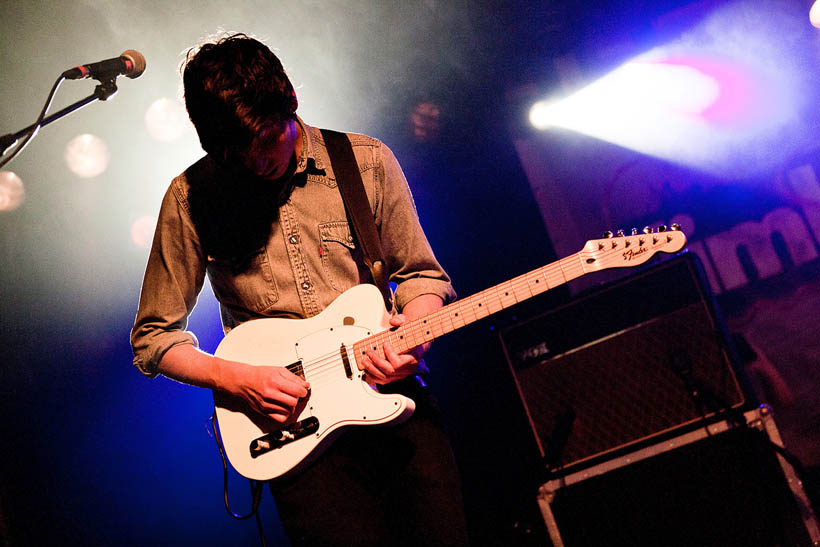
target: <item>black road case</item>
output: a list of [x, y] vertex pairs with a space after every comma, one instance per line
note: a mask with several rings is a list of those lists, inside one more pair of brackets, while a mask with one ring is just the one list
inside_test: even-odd
[[820, 545], [820, 530], [810, 504], [794, 469], [783, 456], [781, 439], [768, 407], [745, 412], [735, 423], [724, 420], [609, 460], [589, 468], [550, 480], [539, 488], [538, 503], [554, 546], [622, 545], [681, 546], [803, 546]]

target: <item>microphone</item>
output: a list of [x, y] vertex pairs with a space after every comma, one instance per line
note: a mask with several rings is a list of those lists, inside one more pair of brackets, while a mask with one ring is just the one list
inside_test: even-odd
[[146, 63], [144, 56], [140, 53], [134, 50], [127, 50], [119, 57], [79, 66], [65, 71], [62, 75], [65, 79], [74, 80], [90, 78], [101, 80], [106, 80], [115, 78], [121, 75], [125, 75], [129, 78], [137, 78], [145, 71]]

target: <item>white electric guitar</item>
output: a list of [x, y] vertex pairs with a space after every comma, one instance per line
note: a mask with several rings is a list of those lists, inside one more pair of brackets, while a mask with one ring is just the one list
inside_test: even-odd
[[227, 457], [238, 473], [251, 479], [266, 480], [281, 476], [316, 454], [345, 426], [377, 425], [407, 419], [416, 408], [412, 399], [396, 394], [381, 394], [369, 383], [359, 363], [368, 347], [383, 355], [382, 345], [388, 341], [400, 353], [591, 272], [612, 268], [638, 266], [658, 252], [674, 253], [684, 248], [686, 237], [675, 224], [669, 232], [663, 227], [614, 236], [589, 241], [578, 253], [451, 304], [396, 328], [390, 328], [389, 319], [380, 291], [374, 285], [359, 285], [343, 293], [319, 315], [303, 320], [268, 318], [246, 322], [229, 332], [214, 354], [218, 357], [259, 366], [284, 366], [309, 381], [311, 388], [308, 397], [301, 401], [292, 419], [283, 425], [253, 411], [243, 401], [214, 391], [217, 421]]

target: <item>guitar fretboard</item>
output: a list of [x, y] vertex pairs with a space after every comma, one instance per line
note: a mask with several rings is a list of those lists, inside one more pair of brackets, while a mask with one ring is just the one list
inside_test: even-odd
[[357, 357], [363, 355], [366, 349], [374, 349], [380, 356], [384, 356], [383, 345], [389, 341], [397, 353], [401, 353], [526, 300], [581, 276], [585, 273], [582, 262], [582, 251], [575, 254], [507, 281], [441, 308], [430, 314], [407, 323], [396, 329], [384, 331], [359, 341], [354, 346], [354, 353]]
[[443, 307], [427, 315], [409, 322], [396, 329], [391, 329], [365, 338], [354, 344], [353, 355], [357, 359], [364, 355], [367, 349], [373, 349], [379, 356], [384, 357], [383, 345], [389, 342], [397, 353], [402, 353], [462, 327], [582, 276], [587, 273], [609, 268], [637, 266], [644, 263], [657, 252], [677, 252], [686, 244], [686, 238], [677, 225], [672, 225], [672, 232], [666, 232], [666, 227], [659, 227], [654, 233], [647, 227], [640, 235], [635, 229], [631, 236], [612, 237], [611, 233], [604, 239], [588, 241], [585, 247], [579, 252]]

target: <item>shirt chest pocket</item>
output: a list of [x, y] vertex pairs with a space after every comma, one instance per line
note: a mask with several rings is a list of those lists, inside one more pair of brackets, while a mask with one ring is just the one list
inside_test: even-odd
[[274, 305], [278, 301], [279, 297], [270, 262], [264, 247], [238, 260], [224, 260], [208, 257], [207, 272], [215, 295], [218, 301], [227, 307], [255, 312], [264, 312]]
[[321, 243], [321, 255], [323, 271], [328, 284], [336, 291], [341, 292], [365, 281], [370, 277], [363, 260], [363, 256], [352, 235], [348, 221], [335, 221], [319, 224], [319, 232]]

